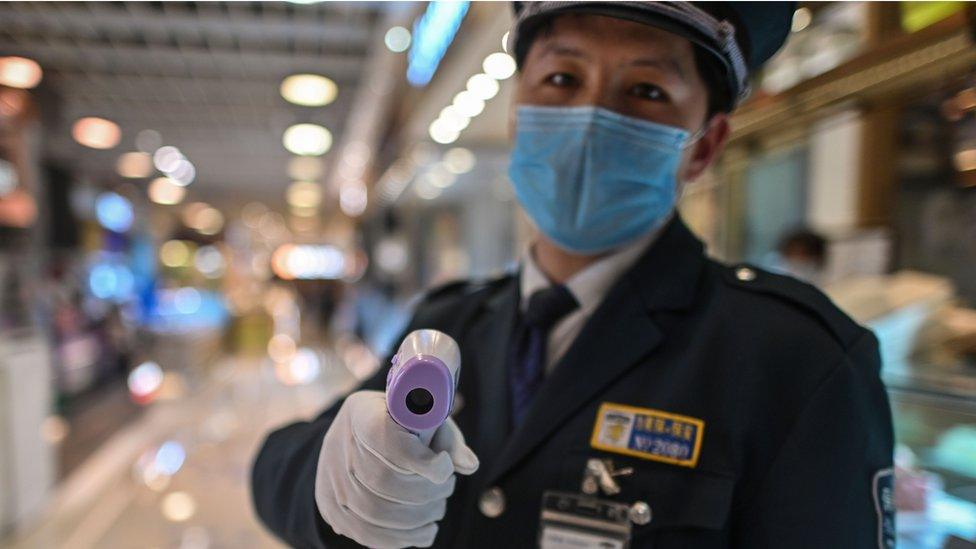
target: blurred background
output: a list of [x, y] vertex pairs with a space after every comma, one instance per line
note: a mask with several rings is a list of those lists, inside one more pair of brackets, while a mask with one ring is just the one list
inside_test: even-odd
[[[530, 233], [507, 180], [507, 124], [515, 67], [503, 43], [512, 18], [509, 3], [423, 2], [0, 2], [0, 546], [14, 548], [279, 547], [252, 517], [248, 489], [249, 466], [259, 441], [271, 427], [315, 413], [373, 372], [407, 319], [412, 299], [432, 284], [462, 277], [486, 278], [513, 266]], [[752, 99], [733, 117], [733, 137], [719, 165], [685, 192], [680, 210], [715, 258], [786, 271], [821, 286], [846, 312], [878, 332], [895, 416], [900, 547], [962, 547], [976, 542], [976, 53], [971, 8], [962, 2], [800, 2], [787, 46], [754, 81]]]

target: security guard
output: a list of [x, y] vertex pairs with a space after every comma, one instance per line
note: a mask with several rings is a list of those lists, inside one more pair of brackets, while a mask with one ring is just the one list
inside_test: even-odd
[[485, 283], [456, 283], [428, 292], [407, 329], [432, 328], [448, 333], [461, 345], [463, 366], [455, 415], [439, 429], [429, 448], [387, 418], [382, 393], [386, 369], [316, 419], [287, 426], [268, 436], [253, 467], [253, 495], [258, 514], [279, 537], [296, 547], [576, 547], [695, 548], [745, 547], [852, 548], [893, 546], [891, 417], [880, 369], [877, 340], [810, 285], [744, 265], [728, 266], [709, 260], [674, 208], [682, 186], [710, 166], [728, 136], [728, 114], [747, 92], [748, 75], [779, 49], [788, 33], [794, 5], [775, 2], [533, 2], [518, 6], [512, 46], [519, 65], [510, 175], [518, 200], [539, 230], [515, 274]]

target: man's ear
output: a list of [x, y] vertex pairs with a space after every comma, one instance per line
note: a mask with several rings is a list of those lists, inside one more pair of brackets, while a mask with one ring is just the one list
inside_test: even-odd
[[723, 111], [713, 115], [706, 124], [706, 131], [693, 146], [683, 178], [685, 182], [694, 181], [713, 163], [725, 146], [730, 134], [729, 115]]

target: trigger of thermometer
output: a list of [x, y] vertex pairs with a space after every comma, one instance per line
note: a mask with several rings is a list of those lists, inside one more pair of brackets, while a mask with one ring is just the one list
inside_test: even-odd
[[444, 332], [427, 329], [411, 332], [400, 345], [387, 376], [386, 391], [387, 410], [394, 421], [406, 429], [418, 435], [425, 444], [429, 443], [435, 431], [448, 417], [452, 407], [460, 369], [460, 353], [457, 343]]

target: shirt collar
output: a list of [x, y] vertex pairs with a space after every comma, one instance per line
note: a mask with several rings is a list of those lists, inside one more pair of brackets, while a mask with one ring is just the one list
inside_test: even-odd
[[[592, 312], [600, 303], [607, 292], [623, 273], [629, 269], [660, 233], [660, 229], [656, 229], [648, 234], [602, 258], [573, 275], [565, 284], [580, 305], [580, 311], [586, 313]], [[520, 307], [524, 310], [527, 305], [529, 297], [535, 292], [549, 287], [552, 283], [542, 271], [536, 262], [530, 243], [525, 249], [522, 255], [522, 267], [520, 275]]]

